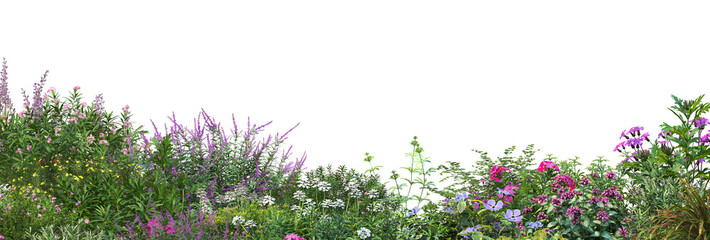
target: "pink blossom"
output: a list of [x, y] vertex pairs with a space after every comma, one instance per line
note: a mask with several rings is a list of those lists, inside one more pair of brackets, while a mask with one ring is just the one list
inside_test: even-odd
[[80, 86], [76, 86], [72, 89], [77, 90], [81, 89], [80, 88]]
[[560, 172], [559, 168], [558, 167], [554, 162], [550, 161], [542, 161], [537, 169], [541, 173], [545, 171], [547, 169], [554, 169], [558, 172]]
[[100, 133], [99, 136], [101, 138], [105, 137], [104, 136], [104, 133]]
[[48, 138], [47, 143], [50, 143], [52, 140], [52, 138]]
[[84, 220], [85, 224], [88, 224], [89, 223], [89, 219], [87, 218]]
[[122, 108], [123, 111], [127, 111], [129, 109], [129, 105], [124, 105], [126, 106]]
[[22, 153], [22, 151], [19, 147], [16, 152], [17, 153]]
[[125, 148], [124, 148], [120, 151], [124, 153], [122, 154], [127, 154], [128, 152], [129, 151]]
[[89, 105], [85, 102], [81, 102], [81, 106], [86, 106]]
[[47, 93], [49, 93], [56, 90], [56, 88], [54, 87], [50, 87], [47, 91]]
[[107, 140], [100, 140], [99, 143], [99, 145], [104, 144], [108, 146], [109, 145]]
[[566, 183], [570, 188], [570, 191], [573, 191], [575, 187], [574, 180], [570, 177], [566, 175], [559, 175], [552, 179], [556, 180], [559, 179], [560, 179]]
[[490, 171], [490, 180], [492, 181], [499, 182], [503, 181], [498, 177], [502, 177], [502, 173], [503, 171], [507, 171], [509, 172], [511, 171], [506, 168], [501, 166], [495, 165]]

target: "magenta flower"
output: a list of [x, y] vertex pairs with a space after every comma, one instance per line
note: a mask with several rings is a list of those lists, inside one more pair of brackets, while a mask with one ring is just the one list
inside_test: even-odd
[[171, 234], [171, 235], [176, 233], [175, 228], [174, 230], [174, 226], [173, 224], [169, 224], [165, 226], [164, 225], [163, 229], [166, 233]]
[[77, 90], [81, 89], [80, 88], [80, 86], [76, 86], [72, 89]]
[[610, 171], [606, 173], [605, 176], [607, 178], [613, 180], [615, 175], [612, 171]]
[[706, 124], [707, 126], [709, 122], [708, 119], [704, 118], [705, 117], [701, 117], [698, 119], [694, 120], [694, 122], [695, 126], [701, 129], [701, 130], [705, 128], [704, 127]]
[[506, 168], [501, 166], [496, 165], [491, 169], [490, 174], [490, 180], [492, 181], [499, 182], [503, 181], [498, 177], [502, 177], [502, 173], [503, 171], [507, 171], [509, 172], [511, 171]]
[[570, 177], [566, 175], [559, 175], [552, 179], [556, 180], [560, 179], [560, 181], [562, 181], [566, 183], [569, 188], [570, 186], [570, 191], [573, 191], [575, 188], [574, 180]]
[[285, 236], [284, 240], [306, 240], [306, 239], [301, 237], [294, 233], [295, 234], [290, 234]]
[[551, 161], [542, 161], [537, 169], [541, 173], [547, 169], [554, 169], [558, 172], [560, 172], [560, 171], [557, 165]]

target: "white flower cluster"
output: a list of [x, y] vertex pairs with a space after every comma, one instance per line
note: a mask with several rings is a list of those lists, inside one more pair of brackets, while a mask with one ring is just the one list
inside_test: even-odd
[[198, 197], [200, 200], [201, 209], [204, 214], [208, 215], [212, 213], [212, 210], [211, 205], [209, 201], [206, 196], [206, 192], [204, 188], [199, 188], [196, 193]]
[[385, 208], [382, 202], [375, 202], [370, 206], [368, 206], [368, 210], [372, 212], [379, 212], [384, 211]]
[[315, 202], [313, 202], [313, 200], [309, 198], [307, 199], [306, 199], [304, 204], [307, 205], [311, 206], [315, 206]]
[[321, 183], [320, 181], [317, 185], [318, 190], [325, 192], [329, 191], [331, 187], [330, 188], [330, 183], [323, 181]]
[[10, 188], [11, 187], [7, 184], [0, 184], [0, 193], [2, 193], [8, 191]]
[[367, 192], [368, 197], [372, 199], [377, 198], [378, 193], [377, 190], [373, 189]]
[[363, 227], [357, 231], [358, 236], [362, 239], [365, 239], [371, 236], [371, 231], [368, 229], [364, 227]]
[[249, 228], [256, 227], [256, 225], [253, 220], [246, 220], [240, 216], [239, 217], [238, 215], [233, 218], [231, 223], [236, 226], [242, 225], [246, 228], [248, 229]]
[[337, 199], [334, 201], [333, 201], [329, 199], [325, 199], [321, 204], [322, 207], [327, 208], [331, 207], [332, 208], [336, 208], [341, 207], [339, 208], [344, 208], [344, 203], [341, 199]]
[[262, 198], [261, 203], [261, 205], [264, 206], [270, 205], [274, 204], [274, 200], [276, 200], [274, 198], [268, 195], [266, 195]]
[[355, 181], [349, 181], [344, 190], [351, 193], [353, 197], [360, 197], [362, 193], [358, 188], [358, 183]]
[[303, 191], [299, 190], [294, 193], [294, 198], [300, 201], [303, 201], [305, 198], [305, 193]]

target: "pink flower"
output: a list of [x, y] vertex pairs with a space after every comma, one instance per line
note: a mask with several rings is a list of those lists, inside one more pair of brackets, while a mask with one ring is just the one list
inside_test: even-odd
[[122, 154], [127, 154], [128, 152], [129, 151], [125, 148], [124, 148], [120, 151], [124, 153]]
[[54, 87], [50, 87], [47, 92], [48, 93], [56, 90], [56, 88]]
[[165, 226], [164, 225], [163, 229], [166, 233], [171, 234], [171, 235], [176, 233], [175, 228], [174, 230], [174, 226], [173, 224], [169, 224]]
[[81, 202], [82, 201], [79, 201], [74, 205], [78, 206]]
[[545, 171], [547, 169], [552, 169], [554, 168], [557, 172], [561, 172], [560, 171], [557, 165], [551, 161], [542, 161], [539, 166], [538, 169], [539, 172], [541, 173]]
[[82, 106], [86, 106], [89, 105], [85, 102], [82, 102], [81, 105]]
[[611, 179], [613, 180], [614, 178], [614, 173], [611, 171], [610, 171], [606, 173], [605, 176], [606, 178]]
[[16, 152], [17, 153], [22, 153], [22, 151], [19, 147]]
[[60, 127], [56, 129], [55, 130], [55, 134], [56, 136], [58, 132], [61, 131], [61, 127]]
[[572, 178], [566, 175], [559, 175], [552, 179], [556, 180], [559, 179], [560, 179], [565, 182], [566, 182], [567, 186], [570, 187], [570, 191], [573, 191], [575, 187], [575, 186], [574, 182]]
[[106, 140], [100, 140], [99, 142], [100, 146], [102, 144], [104, 144], [108, 146], [108, 141]]
[[499, 182], [503, 181], [498, 177], [502, 177], [502, 172], [505, 171], [511, 172], [507, 168], [500, 166], [495, 165], [491, 170], [490, 173], [490, 180], [492, 181]]
[[295, 234], [290, 234], [285, 236], [284, 240], [306, 240], [306, 239], [301, 237], [294, 233]]
[[129, 105], [124, 105], [126, 106], [121, 109], [124, 111], [125, 111], [129, 109]]
[[87, 218], [84, 220], [85, 224], [88, 224], [89, 223], [89, 219]]
[[81, 89], [80, 88], [80, 86], [76, 86], [72, 89], [77, 90]]
[[51, 138], [48, 138], [47, 143], [49, 143], [53, 140]]

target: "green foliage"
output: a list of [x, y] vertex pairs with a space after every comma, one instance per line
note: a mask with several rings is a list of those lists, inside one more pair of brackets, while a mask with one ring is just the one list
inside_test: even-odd
[[648, 221], [654, 222], [652, 227], [644, 230], [639, 235], [643, 236], [648, 235], [650, 239], [656, 239], [653, 237], [662, 237], [666, 239], [710, 239], [710, 207], [708, 204], [710, 201], [710, 196], [706, 190], [708, 182], [707, 180], [703, 186], [699, 188], [690, 184], [686, 180], [681, 178], [682, 183], [682, 191], [678, 193], [682, 201], [674, 202], [670, 209], [662, 209]]
[[[59, 239], [66, 240], [98, 240], [107, 239], [108, 236], [101, 230], [97, 232], [93, 232], [90, 230], [86, 230], [81, 228], [82, 224], [86, 224], [80, 220], [75, 224], [70, 224], [57, 227], [53, 225], [44, 226], [38, 231], [33, 231], [30, 229], [26, 232], [24, 237], [28, 238], [32, 240], [55, 240]], [[58, 229], [58, 232], [55, 232], [55, 229]]]
[[[394, 180], [396, 188], [392, 189], [397, 191], [397, 195], [401, 196], [401, 200], [405, 208], [408, 208], [408, 202], [415, 199], [417, 203], [416, 207], [419, 207], [423, 201], [431, 202], [431, 200], [427, 198], [429, 195], [429, 191], [424, 195], [426, 189], [436, 188], [433, 182], [426, 178], [436, 171], [435, 168], [425, 168], [425, 163], [431, 163], [430, 159], [422, 156], [423, 149], [417, 140], [415, 135], [412, 142], [410, 143], [413, 147], [412, 153], [406, 153], [405, 155], [411, 158], [411, 165], [408, 167], [403, 167], [401, 168], [407, 170], [410, 174], [409, 178], [402, 178], [406, 183], [399, 184], [398, 181], [400, 175], [394, 171], [392, 173], [390, 179]], [[411, 195], [412, 191], [412, 187], [416, 184], [420, 185], [420, 190], [419, 195]], [[404, 187], [408, 187], [406, 195], [403, 195], [401, 191]], [[414, 175], [415, 173], [420, 176], [415, 178]]]

